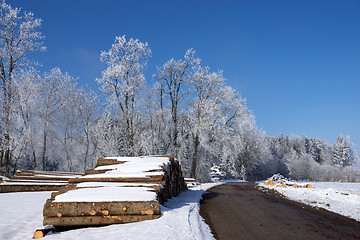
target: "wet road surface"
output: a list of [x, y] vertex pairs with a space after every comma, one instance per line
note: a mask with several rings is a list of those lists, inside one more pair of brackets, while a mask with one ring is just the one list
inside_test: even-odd
[[353, 239], [360, 240], [360, 222], [320, 209], [316, 209], [306, 205], [285, 199], [273, 192], [265, 193], [259, 190], [257, 190], [254, 183], [228, 183], [208, 189], [208, 193], [204, 194], [200, 206], [200, 213], [210, 227], [216, 239], [223, 240], [229, 239], [248, 240], [264, 239], [269, 240], [305, 240], [338, 239], [340, 240]]

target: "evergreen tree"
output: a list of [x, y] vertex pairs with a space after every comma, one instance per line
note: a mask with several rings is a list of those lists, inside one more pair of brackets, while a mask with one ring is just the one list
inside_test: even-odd
[[334, 165], [341, 167], [349, 166], [352, 165], [353, 156], [353, 152], [350, 141], [348, 137], [346, 138], [341, 134], [339, 134], [333, 147], [333, 156], [332, 160]]

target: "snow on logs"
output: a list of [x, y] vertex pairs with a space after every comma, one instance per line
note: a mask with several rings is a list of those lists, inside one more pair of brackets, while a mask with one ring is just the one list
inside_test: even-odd
[[187, 189], [186, 184], [184, 180], [179, 162], [171, 155], [169, 156], [130, 157], [102, 158], [98, 160], [95, 168], [87, 171], [85, 176], [69, 179], [69, 184], [59, 189], [59, 191], [53, 193], [50, 199], [45, 203], [43, 211], [44, 219], [43, 224], [57, 227], [71, 227], [114, 224], [115, 223], [127, 223], [153, 219], [160, 217], [160, 204], [162, 204], [169, 198], [175, 197], [181, 192]]
[[196, 180], [195, 178], [185, 178], [185, 181], [188, 188], [191, 188], [196, 187], [200, 185]]
[[272, 186], [284, 188], [288, 187], [301, 188], [312, 188], [314, 187], [310, 184], [306, 183], [303, 184], [299, 183], [295, 183], [290, 181], [286, 178], [279, 174], [276, 174], [266, 180], [263, 184]]
[[0, 183], [0, 193], [13, 192], [36, 191], [54, 191], [58, 190], [62, 186], [67, 184], [69, 179], [82, 176], [83, 174], [78, 173], [58, 172], [37, 171], [29, 170], [17, 170], [16, 174], [9, 179], [7, 179]]

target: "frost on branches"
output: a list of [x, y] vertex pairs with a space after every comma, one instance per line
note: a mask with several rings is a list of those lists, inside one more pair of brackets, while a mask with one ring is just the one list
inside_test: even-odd
[[333, 146], [333, 161], [334, 165], [341, 167], [349, 166], [353, 164], [354, 156], [349, 138], [344, 138], [343, 134], [339, 134]]
[[107, 68], [102, 73], [102, 77], [96, 80], [101, 86], [101, 90], [106, 94], [108, 102], [108, 106], [114, 107], [116, 111], [120, 111], [122, 115], [117, 115], [125, 126], [126, 142], [126, 154], [130, 156], [135, 156], [135, 139], [138, 134], [135, 127], [138, 123], [137, 103], [136, 99], [139, 92], [142, 88], [145, 80], [142, 70], [146, 65], [148, 59], [151, 55], [151, 51], [147, 43], [143, 43], [136, 39], [131, 38], [127, 41], [124, 35], [116, 38], [114, 43], [109, 51], [101, 53], [101, 61], [107, 63]]
[[16, 109], [15, 103], [16, 93], [16, 89], [14, 88], [15, 74], [20, 70], [18, 69], [29, 67], [35, 63], [26, 57], [32, 52], [46, 50], [42, 43], [43, 37], [37, 30], [41, 25], [41, 19], [36, 19], [31, 12], [27, 13], [28, 12], [21, 13], [20, 8], [13, 8], [2, 0], [0, 8], [0, 73], [1, 83], [0, 87], [1, 95], [1, 109], [0, 113], [1, 129], [0, 128], [1, 138], [0, 146], [1, 154], [1, 162], [4, 160], [4, 166], [6, 173], [8, 173], [12, 160], [13, 151], [16, 151], [16, 130], [14, 126], [16, 119], [15, 115]]

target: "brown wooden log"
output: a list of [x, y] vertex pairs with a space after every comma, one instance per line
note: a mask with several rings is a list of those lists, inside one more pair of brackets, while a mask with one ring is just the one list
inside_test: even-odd
[[18, 172], [17, 171], [16, 176], [34, 176], [34, 173], [26, 172]]
[[43, 215], [47, 217], [65, 217], [88, 216], [128, 215], [160, 215], [160, 207], [158, 201], [143, 201], [131, 202], [127, 201], [125, 202], [58, 202], [49, 202], [45, 203], [43, 211]]
[[50, 232], [55, 232], [55, 228], [53, 227], [48, 227], [44, 229], [37, 229], [34, 234], [33, 238], [36, 239], [42, 238]]
[[64, 185], [68, 183], [68, 181], [64, 181], [60, 180], [61, 181], [51, 180], [39, 180], [33, 179], [35, 180], [18, 179], [10, 179], [5, 181], [5, 182], [10, 183], [12, 183], [20, 185], [26, 185], [23, 183], [33, 183], [34, 185], [39, 184], [39, 185], [42, 184], [62, 184]]
[[147, 220], [156, 219], [160, 217], [160, 215], [123, 215], [121, 216], [94, 216], [60, 217], [44, 217], [43, 224], [46, 225], [52, 225], [56, 227], [71, 226], [93, 226], [115, 224], [127, 223], [136, 222]]
[[55, 185], [32, 185], [26, 184], [28, 185], [0, 185], [0, 193], [17, 192], [22, 192], [41, 191], [54, 191], [58, 190], [61, 186]]
[[197, 181], [193, 178], [188, 178], [184, 180], [186, 181], [184, 182], [189, 182], [196, 183]]
[[76, 175], [80, 176], [85, 174], [82, 173], [66, 172], [61, 172], [45, 171], [41, 171], [25, 170], [17, 170], [16, 174], [25, 174], [42, 175]]
[[96, 167], [109, 165], [122, 164], [126, 162], [127, 161], [118, 161], [117, 159], [113, 159], [99, 158], [97, 161]]
[[166, 172], [164, 174], [164, 182], [163, 187], [164, 185], [164, 190], [161, 191], [158, 198], [161, 204], [169, 198], [175, 197], [176, 196], [182, 191], [186, 190], [187, 188], [184, 179], [182, 175], [181, 167], [178, 161], [174, 160], [168, 164]]
[[[69, 181], [67, 180], [72, 178], [70, 177], [63, 177], [47, 176], [20, 176], [14, 175], [16, 176], [12, 176], [11, 179], [29, 180], [52, 180], [57, 181], [55, 180], [62, 181]], [[75, 178], [74, 176], [73, 178]]]
[[77, 189], [77, 186], [74, 184], [67, 184], [67, 185], [60, 187], [57, 192], [55, 192], [51, 193], [51, 199], [49, 200], [54, 200], [56, 196], [57, 196], [71, 190]]
[[101, 174], [111, 170], [114, 170], [112, 169], [106, 169], [102, 170], [88, 169], [90, 170], [86, 170], [85, 173], [86, 175], [95, 174]]
[[169, 158], [169, 161], [174, 161], [175, 160], [174, 155], [155, 155], [153, 156], [148, 156], [151, 157], [165, 157]]

